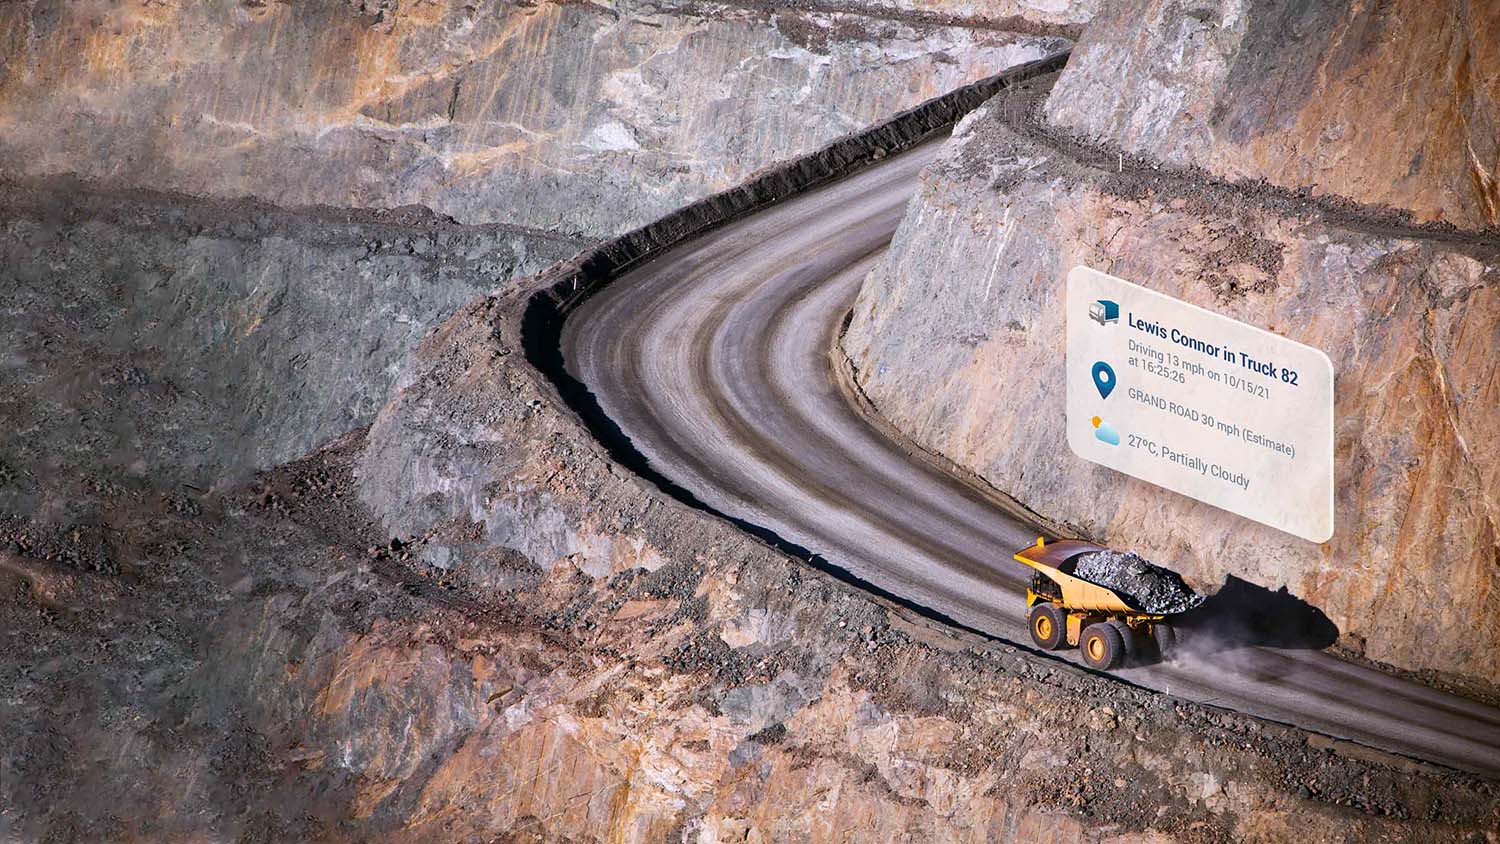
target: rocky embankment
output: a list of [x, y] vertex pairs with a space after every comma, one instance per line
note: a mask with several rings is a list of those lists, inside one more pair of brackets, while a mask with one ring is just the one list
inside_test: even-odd
[[[624, 839], [873, 841], [912, 836], [941, 840], [1278, 840], [1315, 833], [1325, 839], [1468, 837], [1484, 828], [1403, 790], [1395, 811], [1331, 808], [1307, 777], [1308, 763], [1334, 761], [1365, 783], [1416, 783], [1438, 771], [1237, 716], [1177, 702], [942, 628], [761, 545], [726, 522], [684, 505], [619, 466], [565, 400], [570, 387], [547, 362], [560, 311], [660, 237], [774, 198], [774, 187], [880, 155], [940, 110], [915, 114], [589, 253], [505, 295], [477, 302], [426, 339], [370, 433], [356, 469], [360, 498], [403, 537], [416, 570], [453, 588], [515, 603], [569, 640], [566, 651], [590, 662], [568, 672], [573, 691], [506, 708], [506, 723], [461, 746], [505, 771], [539, 771], [518, 785], [465, 791], [493, 819], [537, 827], [538, 835], [587, 840], [601, 828]], [[1500, 808], [1488, 784], [1446, 776], [1475, 819], [1486, 824]], [[446, 817], [444, 804], [426, 809], [425, 816]]]
[[[474, 228], [424, 212], [301, 210], [29, 181], [3, 188], [3, 421], [0, 462], [0, 841], [878, 841], [1493, 841], [1500, 815], [1493, 783], [1155, 695], [940, 627], [843, 584], [673, 500], [616, 466], [565, 405], [519, 341], [537, 286], [681, 236], [691, 227], [656, 227], [530, 284], [521, 296], [483, 296], [427, 332], [457, 300], [576, 247], [576, 240], [533, 230], [588, 227], [532, 217]], [[389, 202], [429, 189], [436, 205], [483, 220], [547, 189], [583, 189], [595, 164], [495, 199], [482, 186], [518, 170], [476, 166], [473, 184], [438, 166], [446, 149], [529, 162], [540, 148], [478, 120], [476, 146], [447, 147], [441, 118], [399, 125], [360, 110], [421, 86], [427, 60], [470, 35], [497, 50], [487, 73], [537, 72], [572, 33], [591, 43], [637, 45], [624, 76], [654, 85], [656, 70], [690, 53], [703, 31], [741, 33], [711, 13], [665, 19], [586, 6], [492, 7], [419, 2], [174, 4], [16, 2], [0, 5], [6, 62], [0, 69], [7, 165], [29, 173], [71, 169], [120, 182], [304, 201]], [[893, 27], [909, 16], [1055, 14], [1053, 3], [892, 6]], [[825, 157], [758, 183], [769, 192], [852, 163]], [[764, 34], [717, 47], [767, 76]], [[607, 199], [624, 220], [682, 186]], [[485, 95], [546, 99], [570, 88], [505, 84]], [[322, 441], [316, 452], [238, 484], [232, 479]], [[769, 193], [709, 201], [698, 210], [727, 214]], [[868, 137], [866, 160], [903, 137]], [[810, 46], [811, 67], [848, 66]], [[746, 22], [791, 19], [741, 6]], [[586, 48], [567, 67], [597, 67]]]
[[[1500, 387], [1495, 345], [1500, 336], [1500, 242], [1490, 233], [1411, 223], [1436, 217], [1468, 227], [1485, 221], [1432, 203], [1471, 209], [1480, 196], [1439, 149], [1462, 142], [1434, 122], [1428, 140], [1378, 127], [1403, 126], [1415, 107], [1406, 97], [1341, 97], [1346, 88], [1378, 88], [1358, 70], [1403, 50], [1426, 54], [1439, 42], [1479, 54], [1495, 45], [1492, 31], [1462, 14], [1436, 23], [1393, 7], [1309, 10], [1274, 53], [1306, 51], [1286, 65], [1290, 80], [1312, 63], [1327, 86], [1292, 80], [1280, 100], [1234, 82], [1264, 61], [1272, 26], [1293, 12], [1284, 4], [1196, 4], [1134, 2], [1113, 5], [1097, 19], [1051, 92], [994, 102], [969, 118], [927, 174], [885, 261], [865, 283], [843, 344], [874, 407], [916, 444], [950, 458], [1068, 532], [1139, 551], [1212, 591], [1230, 574], [1274, 590], [1283, 587], [1328, 613], [1350, 653], [1485, 689], [1500, 679], [1500, 620], [1489, 608], [1500, 581], [1500, 452], [1493, 434]], [[1336, 378], [1336, 533], [1329, 543], [1311, 544], [1093, 465], [1070, 455], [1063, 433], [1063, 279], [1079, 263], [1100, 269], [1319, 348], [1332, 357]], [[1407, 92], [1441, 90], [1492, 121], [1493, 76], [1471, 86], [1465, 65], [1416, 59], [1386, 68], [1411, 75]], [[1426, 144], [1409, 179], [1383, 181], [1406, 193], [1383, 193], [1323, 175], [1358, 171], [1378, 182], [1384, 158], [1365, 154], [1368, 145]], [[1270, 103], [1277, 118], [1246, 136], [1247, 110]], [[1306, 178], [1277, 164], [1283, 154], [1324, 167]]]
[[[495, 321], [515, 318], [487, 300], [466, 308], [423, 344], [409, 383], [368, 442], [360, 431], [229, 494], [192, 497], [138, 489], [106, 492], [111, 532], [83, 537], [5, 522], [0, 553], [0, 712], [8, 733], [0, 761], [0, 837], [24, 841], [447, 841], [558, 842], [763, 841], [1242, 842], [1478, 842], [1500, 822], [1494, 784], [1143, 691], [936, 626], [833, 580], [622, 474], [494, 334]], [[391, 540], [358, 502], [372, 461], [407, 460], [411, 492], [453, 515]], [[82, 569], [68, 554], [81, 547], [111, 558], [120, 571]]]
[[771, 162], [791, 157], [938, 94], [1065, 46], [1093, 5], [1031, 0], [913, 4], [871, 2], [817, 6], [629, 0], [614, 4], [440, 0], [204, 3], [23, 1], [0, 6], [0, 177], [73, 172], [94, 182], [224, 197], [252, 196], [282, 205], [398, 207], [416, 202], [465, 222], [503, 222], [594, 239], [620, 233], [739, 181]]
[[[418, 817], [531, 828], [559, 839], [677, 840], [879, 841], [907, 836], [956, 841], [1275, 841], [1310, 835], [1326, 841], [1464, 839], [1500, 811], [1490, 785], [1143, 691], [949, 630], [883, 602], [761, 545], [723, 521], [690, 509], [620, 468], [561, 403], [550, 381], [528, 365], [518, 344], [524, 299], [476, 302], [424, 342], [395, 397], [372, 429], [357, 471], [362, 498], [414, 540], [406, 552], [428, 578], [521, 612], [559, 641], [558, 657], [528, 685], [509, 676], [472, 694], [510, 688], [457, 743], [462, 752], [436, 765]], [[1461, 809], [1428, 802], [1442, 787]], [[1379, 810], [1366, 801], [1366, 785], [1390, 803]], [[471, 770], [487, 772], [488, 787], [469, 779]], [[1327, 798], [1334, 780], [1350, 797]], [[407, 651], [381, 662], [409, 665]]]

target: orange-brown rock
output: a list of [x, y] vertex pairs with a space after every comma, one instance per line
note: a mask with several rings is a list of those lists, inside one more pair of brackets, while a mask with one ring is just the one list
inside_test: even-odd
[[1047, 107], [1047, 117], [1059, 126], [1167, 164], [1196, 166], [1222, 178], [1251, 180], [1408, 211], [1415, 222], [1442, 221], [1467, 230], [1497, 225], [1500, 206], [1496, 167], [1500, 167], [1500, 9], [1490, 0], [1368, 2], [1357, 0], [1306, 3], [1289, 0], [1130, 0], [1109, 5], [1091, 22]]

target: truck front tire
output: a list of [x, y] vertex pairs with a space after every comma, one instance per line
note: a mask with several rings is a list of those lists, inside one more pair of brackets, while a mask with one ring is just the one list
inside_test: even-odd
[[1034, 643], [1043, 650], [1057, 650], [1065, 646], [1067, 641], [1067, 631], [1066, 614], [1052, 603], [1043, 602], [1033, 606], [1028, 614], [1028, 626]]

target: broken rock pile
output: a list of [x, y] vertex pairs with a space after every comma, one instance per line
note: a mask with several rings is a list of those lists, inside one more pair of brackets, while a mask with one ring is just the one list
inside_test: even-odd
[[1143, 612], [1156, 613], [1177, 613], [1198, 607], [1207, 597], [1190, 588], [1176, 572], [1151, 564], [1135, 553], [1104, 550], [1081, 555], [1075, 565], [1074, 574], [1080, 578], [1115, 591], [1131, 601]]

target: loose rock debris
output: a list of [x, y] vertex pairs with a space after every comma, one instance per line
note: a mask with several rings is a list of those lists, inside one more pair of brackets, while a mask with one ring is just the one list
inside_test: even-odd
[[1104, 550], [1081, 555], [1075, 565], [1074, 573], [1077, 577], [1110, 589], [1135, 603], [1141, 611], [1152, 613], [1178, 613], [1195, 608], [1206, 600], [1206, 596], [1192, 590], [1176, 572], [1151, 564], [1135, 553]]

